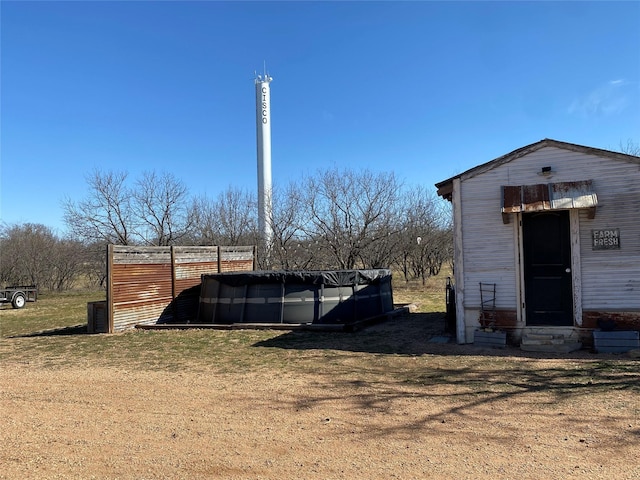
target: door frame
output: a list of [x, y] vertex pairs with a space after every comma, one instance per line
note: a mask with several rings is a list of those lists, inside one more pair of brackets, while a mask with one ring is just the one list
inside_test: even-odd
[[[580, 232], [580, 210], [576, 209], [569, 209], [569, 226], [572, 287], [573, 315], [573, 327], [581, 327], [583, 322], [582, 299], [581, 251]], [[522, 219], [522, 213], [516, 213], [516, 222], [513, 222], [514, 234], [514, 244], [516, 264], [515, 263], [516, 277], [516, 296], [517, 306], [516, 311], [518, 324], [522, 327], [527, 327], [525, 295], [524, 260], [524, 253]], [[547, 327], [543, 326], [529, 326], [533, 328], [559, 328], [551, 326]]]

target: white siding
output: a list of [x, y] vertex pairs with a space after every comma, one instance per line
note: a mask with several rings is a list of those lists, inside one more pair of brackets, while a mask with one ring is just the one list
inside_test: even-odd
[[[608, 162], [599, 165], [600, 169], [593, 174], [600, 205], [597, 210], [595, 218], [590, 220], [581, 211], [580, 220], [580, 238], [583, 281], [583, 310], [621, 310], [640, 309], [640, 166], [618, 162]], [[620, 249], [608, 250], [592, 250], [591, 230], [620, 229]]]
[[[546, 147], [483, 172], [472, 172], [461, 176], [461, 201], [465, 289], [464, 304], [467, 308], [477, 307], [480, 302], [478, 285], [480, 281], [497, 283], [497, 308], [517, 309], [515, 268], [517, 247], [513, 226], [502, 224], [501, 211], [501, 185], [526, 185], [556, 182], [567, 182], [592, 179], [599, 203], [595, 219], [589, 221], [585, 211], [580, 211], [580, 233], [583, 310], [640, 309], [640, 165], [633, 163], [552, 147]], [[591, 250], [591, 229], [620, 228], [621, 250]], [[554, 173], [550, 177], [539, 176], [541, 169], [549, 165]]]
[[516, 309], [516, 291], [514, 234], [512, 225], [503, 223], [501, 212], [501, 186], [506, 182], [504, 170], [496, 169], [461, 183], [463, 247], [465, 286], [464, 307], [477, 307], [480, 303], [479, 282], [496, 283], [496, 308]]

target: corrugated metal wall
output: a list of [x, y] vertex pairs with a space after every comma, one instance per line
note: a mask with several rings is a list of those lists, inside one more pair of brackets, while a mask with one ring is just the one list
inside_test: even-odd
[[236, 271], [249, 271], [254, 270], [255, 248], [251, 246], [225, 247], [215, 246], [199, 246], [147, 247], [108, 245], [108, 284], [107, 299], [109, 320], [107, 332], [118, 332], [133, 327], [137, 324], [173, 323], [184, 323], [196, 318], [201, 278], [202, 274]]

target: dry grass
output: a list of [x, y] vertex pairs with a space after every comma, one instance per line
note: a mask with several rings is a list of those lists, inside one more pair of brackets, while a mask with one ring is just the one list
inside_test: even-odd
[[[261, 370], [299, 372], [314, 372], [318, 369], [342, 375], [353, 373], [361, 376], [367, 371], [377, 381], [389, 376], [408, 382], [424, 382], [425, 376], [416, 357], [428, 356], [431, 364], [437, 366], [440, 373], [448, 371], [447, 382], [454, 376], [472, 384], [480, 374], [484, 380], [507, 371], [516, 371], [515, 376], [523, 374], [522, 365], [533, 365], [520, 359], [536, 357], [513, 349], [504, 351], [480, 351], [471, 346], [430, 343], [429, 338], [444, 334], [444, 277], [430, 278], [425, 286], [418, 282], [393, 284], [395, 303], [412, 303], [418, 306], [418, 311], [356, 333], [340, 332], [287, 332], [264, 330], [185, 330], [151, 331], [136, 330], [110, 335], [86, 335], [86, 302], [101, 300], [102, 292], [83, 292], [60, 295], [43, 295], [37, 302], [17, 311], [5, 306], [0, 311], [0, 358], [4, 363], [13, 362], [55, 368], [94, 365], [142, 370], [180, 371], [186, 368], [192, 371], [212, 371], [225, 374], [240, 370]], [[583, 351], [560, 358], [579, 360], [566, 375], [568, 379], [606, 370], [627, 373], [637, 367], [637, 362], [623, 357], [595, 355]]]
[[[135, 365], [140, 368], [179, 370], [188, 362], [192, 368], [214, 368], [222, 372], [239, 367], [250, 368], [266, 365], [270, 368], [293, 365], [291, 357], [305, 358], [304, 351], [314, 344], [321, 345], [322, 350], [333, 344], [339, 350], [368, 350], [391, 354], [402, 351], [403, 338], [409, 338], [403, 329], [377, 334], [372, 332], [356, 335], [345, 333], [296, 333], [282, 335], [269, 331], [133, 331], [112, 335], [86, 335], [87, 302], [104, 299], [104, 291], [82, 291], [60, 294], [44, 294], [21, 310], [12, 309], [10, 305], [3, 305], [0, 310], [0, 336], [7, 339], [0, 347], [0, 356], [10, 355], [22, 361], [50, 366], [99, 364], [112, 366]], [[444, 309], [444, 280], [442, 276], [429, 279], [424, 287], [420, 281], [405, 282], [394, 278], [394, 299], [396, 304], [415, 304], [424, 315], [424, 322], [415, 322], [416, 339], [428, 338], [429, 332], [419, 332], [420, 327], [433, 330], [433, 319], [439, 321], [438, 328], [442, 328], [441, 322]], [[264, 344], [275, 337], [281, 345], [286, 341], [292, 344], [283, 346], [289, 350], [285, 358], [280, 357], [278, 349], [264, 349], [256, 356], [256, 345]]]
[[60, 293], [39, 293], [37, 302], [29, 303], [22, 309], [13, 309], [10, 304], [0, 304], [0, 337], [8, 337], [29, 334], [44, 330], [59, 329], [71, 326], [87, 324], [87, 302], [91, 301], [104, 300], [105, 296], [105, 291], [83, 290]]

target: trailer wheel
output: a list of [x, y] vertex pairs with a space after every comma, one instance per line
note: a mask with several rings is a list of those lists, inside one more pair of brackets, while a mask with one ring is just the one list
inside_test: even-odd
[[13, 298], [12, 300], [12, 304], [13, 308], [18, 309], [22, 308], [24, 307], [26, 302], [24, 293], [16, 293]]

